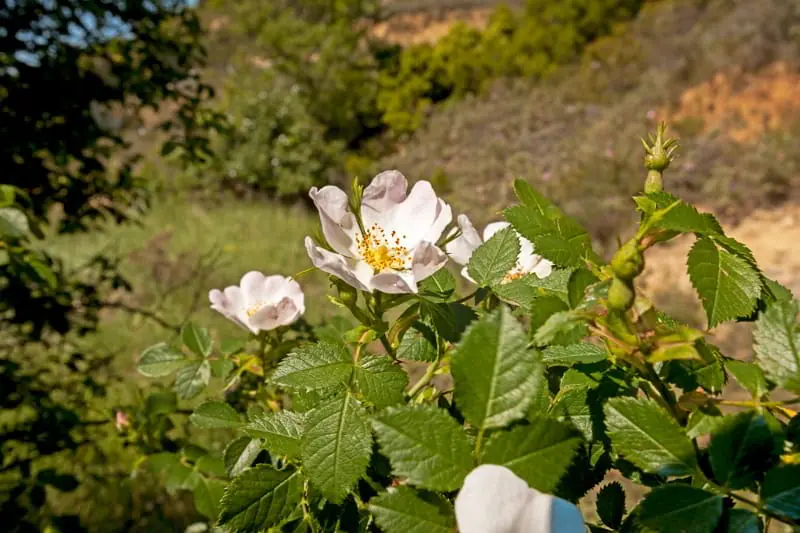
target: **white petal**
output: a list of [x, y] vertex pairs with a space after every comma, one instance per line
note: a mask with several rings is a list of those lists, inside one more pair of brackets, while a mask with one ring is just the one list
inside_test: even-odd
[[369, 212], [388, 212], [401, 203], [406, 199], [407, 181], [403, 174], [396, 170], [392, 170], [382, 172], [375, 176], [370, 183], [364, 190], [362, 200], [362, 211], [365, 207]]
[[337, 187], [333, 186], [326, 186], [321, 189], [315, 187], [310, 190], [309, 195], [319, 211], [323, 233], [327, 241], [336, 252], [349, 256], [353, 255], [355, 247], [355, 236], [359, 230], [355, 217], [349, 208], [349, 202], [346, 193]]
[[[430, 183], [421, 180], [414, 185], [407, 198], [388, 213], [384, 215], [383, 219], [376, 221], [388, 232], [394, 230], [400, 235], [405, 246], [412, 249], [425, 238], [436, 219], [439, 201]], [[367, 225], [366, 215], [363, 222]]]
[[447, 264], [447, 256], [440, 248], [429, 242], [422, 242], [417, 247], [412, 258], [412, 272], [415, 280], [415, 284], [423, 280], [432, 275]]
[[485, 227], [483, 234], [483, 238], [484, 242], [489, 240], [493, 236], [500, 231], [510, 226], [509, 222], [502, 221], [490, 223]]
[[468, 269], [469, 268], [465, 267], [460, 272], [462, 276], [463, 277], [471, 283], [476, 284], [478, 283], [469, 275]]
[[457, 219], [459, 227], [461, 231], [461, 235], [446, 245], [446, 250], [450, 257], [459, 265], [466, 265], [469, 261], [473, 252], [482, 244], [481, 238], [469, 219], [465, 214], [460, 214]]
[[239, 317], [243, 309], [242, 302], [241, 292], [238, 287], [233, 286], [226, 288], [224, 292], [214, 289], [209, 292], [209, 299], [212, 309], [218, 312], [241, 327], [246, 328], [248, 327], [243, 323]]
[[577, 507], [568, 501], [535, 491], [531, 489], [534, 495], [519, 516], [517, 524], [511, 531], [515, 533], [585, 533], [585, 526], [583, 518]]
[[246, 308], [255, 303], [265, 303], [261, 298], [264, 292], [264, 284], [266, 277], [261, 272], [255, 271], [248, 272], [241, 278], [239, 286], [242, 292], [244, 300], [244, 307]]
[[355, 288], [361, 290], [371, 290], [368, 286], [361, 282], [354, 269], [342, 255], [336, 254], [317, 246], [310, 237], [306, 237], [305, 244], [307, 252], [314, 266], [327, 273], [336, 276]]
[[520, 514], [525, 508], [532, 497], [533, 492], [526, 483], [507, 468], [502, 466], [486, 464], [476, 468], [467, 476], [455, 502], [455, 509], [459, 533], [516, 533], [515, 525]]
[[435, 218], [433, 223], [424, 237], [422, 239], [429, 242], [436, 243], [441, 238], [442, 234], [447, 226], [452, 220], [452, 210], [450, 206], [439, 197]]
[[373, 289], [388, 294], [406, 294], [417, 293], [418, 289], [413, 273], [409, 272], [390, 271], [386, 271], [373, 276], [370, 284]]
[[553, 267], [553, 263], [546, 259], [540, 257], [539, 261], [532, 270], [532, 271], [538, 278], [542, 279], [548, 277], [552, 273]]
[[284, 278], [284, 293], [286, 297], [290, 298], [293, 302], [300, 315], [305, 312], [304, 298], [304, 294], [300, 285], [293, 278]]

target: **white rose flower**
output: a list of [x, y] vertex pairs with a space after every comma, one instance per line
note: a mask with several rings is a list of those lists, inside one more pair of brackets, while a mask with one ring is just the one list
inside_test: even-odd
[[[446, 250], [449, 256], [457, 263], [464, 266], [461, 272], [462, 276], [474, 283], [474, 281], [469, 275], [466, 267], [474, 251], [482, 244], [500, 231], [510, 226], [509, 222], [495, 222], [488, 224], [484, 230], [482, 239], [467, 216], [462, 214], [457, 219], [461, 234], [446, 245]], [[534, 244], [517, 233], [520, 244], [520, 250], [516, 264], [505, 276], [504, 281], [510, 281], [532, 273], [542, 280], [551, 274], [553, 267], [553, 263], [534, 253]]]
[[363, 191], [361, 214], [364, 232], [360, 229], [355, 216], [350, 209], [346, 193], [334, 185], [311, 189], [310, 196], [319, 212], [324, 235], [333, 252], [316, 245], [310, 237], [306, 237], [305, 246], [314, 266], [345, 281], [356, 289], [396, 294], [417, 293], [417, 283], [432, 275], [447, 263], [447, 255], [435, 245], [452, 218], [451, 207], [436, 195], [430, 183], [423, 181], [418, 182], [407, 193], [407, 180], [400, 172], [392, 170], [378, 174]]
[[579, 509], [573, 504], [565, 500], [538, 491], [529, 487], [526, 482], [518, 477], [508, 468], [496, 465], [486, 464], [476, 468], [467, 476], [455, 502], [455, 509], [459, 533], [585, 533], [585, 524]]
[[230, 286], [221, 291], [215, 288], [208, 293], [212, 309], [222, 314], [232, 321], [256, 334], [294, 323], [305, 311], [303, 292], [299, 284], [291, 278], [278, 275], [266, 276], [258, 271], [250, 271], [242, 277], [239, 286]]

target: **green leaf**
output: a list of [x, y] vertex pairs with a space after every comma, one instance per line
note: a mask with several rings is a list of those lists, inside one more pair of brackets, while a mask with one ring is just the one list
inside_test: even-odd
[[196, 469], [208, 475], [220, 478], [226, 477], [227, 474], [223, 458], [208, 454], [201, 457], [196, 461], [195, 466]]
[[276, 384], [291, 388], [308, 389], [343, 388], [350, 379], [354, 368], [351, 354], [345, 346], [326, 342], [320, 342], [316, 344], [302, 346], [294, 353], [289, 354], [278, 366], [273, 375], [273, 380]]
[[436, 491], [448, 491], [455, 490], [461, 486], [466, 475], [472, 470], [473, 464], [470, 444], [462, 428], [446, 411], [430, 406], [406, 406], [408, 407], [391, 408], [375, 417], [372, 421], [375, 432], [382, 451], [391, 461], [393, 474], [406, 478], [410, 484]]
[[434, 493], [418, 491], [406, 486], [399, 486], [377, 496], [370, 500], [370, 511], [374, 516], [378, 526], [387, 533], [451, 533], [455, 528], [455, 519], [452, 505], [443, 497]]
[[753, 411], [748, 411], [731, 416], [724, 417], [724, 422], [714, 429], [708, 450], [711, 464], [715, 477], [720, 484], [731, 489], [743, 489], [760, 479], [761, 473], [767, 470], [777, 462], [783, 443], [779, 436], [781, 431], [777, 421]]
[[420, 308], [422, 316], [428, 319], [442, 338], [451, 342], [457, 342], [466, 328], [477, 316], [471, 308], [459, 303], [440, 303], [422, 302]]
[[244, 422], [242, 416], [231, 406], [225, 402], [215, 401], [206, 401], [195, 409], [190, 416], [190, 421], [195, 425], [204, 429], [231, 428], [237, 428], [242, 426]]
[[550, 410], [551, 415], [555, 417], [560, 421], [571, 424], [590, 442], [594, 441], [596, 437], [603, 434], [603, 418], [602, 405], [590, 388], [585, 387], [574, 387], [560, 390]]
[[686, 426], [686, 431], [687, 435], [690, 439], [694, 439], [700, 436], [711, 433], [717, 427], [725, 421], [725, 416], [724, 418], [717, 408], [715, 413], [708, 413], [699, 409], [691, 412], [688, 418]]
[[603, 523], [614, 530], [618, 529], [625, 514], [625, 493], [622, 486], [619, 482], [611, 482], [601, 488], [597, 496], [596, 506], [597, 512]]
[[548, 346], [542, 353], [542, 360], [546, 366], [572, 366], [576, 364], [583, 364], [603, 361], [607, 359], [607, 353], [605, 349], [590, 343], [578, 343], [565, 346]]
[[505, 466], [527, 482], [532, 487], [542, 492], [552, 492], [567, 469], [581, 440], [576, 431], [567, 425], [552, 419], [541, 417], [532, 418], [530, 424], [518, 426], [509, 431], [498, 433], [490, 439], [481, 458], [481, 463], [495, 464]]
[[349, 319], [341, 316], [333, 316], [326, 324], [314, 328], [314, 334], [319, 340], [335, 344], [340, 344], [343, 342], [344, 334], [356, 325]]
[[405, 360], [431, 362], [436, 359], [437, 354], [435, 333], [426, 325], [420, 322], [415, 322], [413, 326], [404, 332], [397, 353], [397, 358]]
[[605, 409], [605, 420], [614, 450], [632, 463], [646, 472], [667, 476], [678, 476], [692, 474], [696, 467], [696, 459], [692, 443], [671, 416], [652, 400], [640, 398], [613, 398], [607, 402]]
[[277, 524], [290, 513], [300, 502], [302, 494], [302, 479], [300, 471], [289, 468], [279, 472], [269, 465], [258, 465], [244, 471], [228, 485], [220, 503], [219, 525], [238, 533], [256, 533]]
[[293, 458], [300, 456], [300, 445], [305, 423], [305, 415], [287, 410], [283, 410], [274, 413], [267, 412], [254, 416], [250, 423], [243, 428], [243, 432], [247, 435], [254, 438], [263, 439], [263, 447], [268, 450], [271, 454], [279, 456], [287, 456]]
[[355, 370], [355, 382], [359, 390], [366, 400], [379, 409], [402, 402], [404, 390], [408, 384], [408, 374], [398, 365], [393, 363], [392, 359], [388, 356], [369, 355], [362, 358]]
[[666, 380], [674, 383], [685, 390], [691, 390], [701, 387], [712, 394], [721, 392], [726, 382], [726, 376], [723, 366], [723, 359], [716, 347], [704, 342], [696, 342], [695, 347], [702, 360], [675, 360], [667, 362], [663, 367], [663, 371]]
[[443, 268], [439, 270], [419, 283], [419, 294], [425, 299], [436, 302], [445, 302], [451, 299], [456, 289], [456, 281], [454, 277], [448, 270]]
[[538, 352], [529, 348], [524, 329], [504, 306], [491, 314], [485, 316], [470, 326], [452, 358], [452, 372], [455, 385], [455, 402], [468, 421], [480, 431], [490, 428], [498, 428], [524, 417], [537, 388], [543, 386], [543, 366]]
[[537, 193], [528, 184], [518, 179], [515, 183], [515, 190], [523, 205], [512, 207], [505, 210], [505, 217], [521, 235], [534, 243], [536, 253], [550, 260], [558, 266], [581, 266], [582, 258], [592, 254], [590, 238], [587, 232], [577, 222], [563, 214], [557, 207]]
[[584, 268], [581, 268], [574, 271], [569, 278], [568, 287], [568, 302], [571, 308], [575, 308], [583, 301], [585, 294], [587, 288], [597, 282], [598, 278], [590, 271]]
[[5, 207], [0, 209], [0, 237], [5, 237], [13, 239], [17, 239], [25, 237], [30, 234], [30, 228], [28, 220], [23, 212], [15, 208], [9, 208]]
[[55, 289], [59, 283], [56, 275], [51, 266], [37, 256], [29, 255], [26, 258], [27, 264], [41, 281], [45, 283], [51, 288]]
[[233, 355], [243, 351], [246, 345], [246, 341], [242, 339], [223, 339], [220, 344], [220, 350], [221, 354], [226, 355]]
[[516, 232], [510, 227], [498, 232], [474, 251], [467, 266], [468, 273], [478, 285], [484, 287], [492, 285], [502, 280], [506, 275], [516, 264], [520, 251], [520, 242]]
[[762, 524], [760, 518], [755, 514], [747, 509], [735, 508], [728, 512], [726, 528], [723, 533], [762, 533]]
[[162, 452], [146, 456], [146, 465], [149, 471], [156, 473], [164, 471], [175, 465], [180, 465], [180, 458], [176, 453]]
[[164, 485], [169, 494], [174, 494], [180, 490], [192, 490], [201, 476], [194, 471], [191, 467], [179, 463], [170, 465], [166, 471], [166, 477]]
[[212, 374], [215, 377], [219, 378], [223, 378], [227, 377], [234, 368], [234, 363], [230, 359], [224, 358], [212, 360], [210, 362]]
[[326, 498], [336, 503], [340, 503], [358, 480], [365, 474], [372, 450], [372, 438], [362, 408], [348, 393], [320, 406], [308, 414], [301, 444], [301, 451], [303, 464], [311, 482], [319, 489]]
[[227, 474], [232, 478], [237, 476], [247, 468], [250, 467], [262, 450], [262, 441], [259, 439], [252, 439], [248, 437], [239, 437], [228, 444], [223, 453], [223, 460]]
[[723, 497], [689, 485], [674, 484], [658, 487], [648, 494], [639, 506], [638, 518], [641, 523], [659, 532], [668, 533], [713, 533], [721, 518], [723, 509]]
[[752, 396], [757, 399], [762, 397], [769, 392], [770, 388], [766, 380], [764, 373], [759, 366], [751, 362], [747, 362], [736, 360], [726, 360], [725, 367], [728, 371], [744, 389], [751, 393]]
[[550, 344], [559, 336], [571, 334], [579, 328], [583, 327], [585, 323], [585, 318], [578, 312], [572, 310], [568, 311], [559, 311], [550, 316], [536, 331], [534, 338], [535, 343], [539, 346], [544, 346]]
[[761, 497], [765, 509], [795, 520], [800, 520], [800, 465], [787, 465], [771, 469], [766, 475], [761, 492]]
[[213, 342], [207, 329], [196, 326], [191, 323], [186, 323], [181, 330], [181, 337], [184, 344], [190, 351], [199, 356], [204, 357], [208, 357], [211, 353]]
[[207, 360], [193, 363], [180, 369], [176, 375], [174, 387], [179, 397], [186, 400], [193, 398], [197, 395], [208, 385], [211, 375], [210, 364]]
[[177, 410], [177, 397], [174, 392], [164, 391], [150, 393], [145, 400], [145, 410], [148, 415], [165, 415], [173, 413]]
[[755, 309], [761, 292], [761, 280], [758, 270], [745, 260], [724, 248], [719, 248], [711, 238], [700, 238], [689, 252], [688, 261], [689, 276], [702, 301], [708, 319], [709, 327], [713, 327], [722, 322], [751, 315]]
[[[568, 268], [566, 269], [554, 269], [550, 275], [545, 278], [540, 278], [534, 274], [529, 274], [513, 280], [494, 285], [492, 289], [498, 297], [507, 302], [527, 308], [535, 308], [543, 298], [557, 298], [566, 304], [569, 304], [568, 286], [570, 277], [575, 270]], [[566, 310], [569, 305], [565, 305]]]
[[658, 228], [685, 233], [695, 233], [703, 235], [723, 235], [723, 230], [712, 214], [698, 212], [693, 206], [684, 202], [675, 196], [665, 192], [651, 193], [646, 197], [654, 201], [657, 209], [663, 209], [671, 207], [663, 216], [659, 216], [659, 220], [654, 226]]
[[776, 301], [769, 304], [765, 312], [760, 315], [756, 323], [754, 334], [756, 359], [768, 377], [780, 386], [794, 392], [800, 392], [800, 322], [798, 322], [798, 313], [800, 313], [800, 302], [796, 301]]
[[210, 479], [200, 476], [198, 482], [194, 488], [193, 493], [195, 505], [198, 512], [207, 518], [212, 522], [216, 522], [219, 514], [220, 502], [223, 496], [226, 485], [224, 481], [217, 479]]
[[143, 352], [137, 365], [137, 371], [144, 376], [153, 378], [164, 377], [186, 366], [190, 362], [183, 353], [169, 346], [165, 343], [159, 343], [149, 348]]

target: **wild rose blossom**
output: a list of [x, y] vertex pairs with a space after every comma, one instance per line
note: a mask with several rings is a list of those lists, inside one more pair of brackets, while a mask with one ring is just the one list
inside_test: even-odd
[[333, 252], [319, 246], [308, 236], [305, 241], [307, 252], [315, 267], [339, 278], [359, 290], [397, 294], [416, 293], [418, 283], [436, 272], [447, 263], [447, 255], [435, 244], [453, 218], [450, 206], [437, 196], [429, 182], [419, 181], [407, 192], [408, 182], [400, 172], [393, 170], [378, 174], [364, 190], [360, 208], [363, 232], [350, 208], [346, 193], [334, 185], [311, 189], [310, 196], [319, 212], [324, 235]]
[[529, 487], [525, 481], [518, 477], [507, 467], [489, 464], [485, 464], [476, 468], [467, 476], [455, 502], [455, 510], [459, 533], [585, 533], [585, 526], [583, 518], [577, 507], [568, 501], [538, 491]]
[[299, 284], [291, 278], [278, 275], [266, 276], [258, 271], [252, 271], [245, 274], [241, 279], [239, 286], [230, 286], [221, 291], [217, 289], [209, 291], [209, 299], [212, 309], [222, 314], [232, 321], [256, 334], [294, 323], [305, 312], [304, 295]]
[[[466, 266], [475, 250], [482, 244], [500, 231], [511, 226], [506, 222], [494, 222], [487, 225], [483, 232], [482, 239], [467, 216], [462, 214], [457, 219], [461, 234], [446, 245], [447, 254], [457, 263], [464, 266], [461, 272], [462, 276], [474, 283], [473, 279], [469, 275]], [[527, 239], [518, 234], [520, 245], [520, 251], [518, 255], [516, 264], [506, 275], [504, 280], [508, 281], [519, 278], [531, 273], [535, 274], [540, 279], [545, 278], [551, 274], [553, 266], [552, 262], [534, 253], [534, 245]]]

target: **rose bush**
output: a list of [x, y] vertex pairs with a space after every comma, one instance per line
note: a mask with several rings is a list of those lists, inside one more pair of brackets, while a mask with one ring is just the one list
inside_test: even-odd
[[[173, 428], [181, 412], [174, 394], [161, 392], [129, 421], [128, 437], [143, 449], [141, 467], [163, 472], [168, 490], [193, 490], [196, 507], [220, 532], [326, 531], [408, 533], [518, 533], [591, 531], [764, 532], [770, 523], [800, 527], [800, 419], [795, 411], [800, 391], [800, 305], [786, 289], [764, 275], [747, 246], [727, 236], [715, 219], [663, 190], [663, 175], [678, 148], [661, 127], [646, 145], [644, 192], [633, 199], [641, 217], [639, 227], [608, 263], [596, 254], [586, 231], [522, 180], [514, 183], [519, 203], [503, 212], [507, 222], [488, 226], [482, 238], [463, 214], [454, 224], [450, 207], [423, 181], [410, 188], [399, 171], [382, 172], [364, 190], [354, 183], [351, 196], [333, 186], [311, 189], [326, 242], [305, 241], [312, 265], [330, 274], [334, 303], [350, 315], [309, 330], [299, 319], [305, 308], [300, 286], [292, 279], [250, 272], [234, 287], [209, 293], [211, 306], [252, 333], [247, 342], [215, 341], [203, 327], [185, 326], [180, 346], [159, 343], [142, 354], [138, 370], [151, 377], [175, 375], [174, 392], [185, 401], [197, 397], [214, 376], [222, 381], [223, 396], [205, 400], [188, 411], [192, 426], [230, 437], [223, 453], [201, 447]], [[706, 310], [709, 329], [725, 321], [754, 322], [754, 360], [731, 360], [706, 338], [707, 331], [689, 327], [658, 311], [635, 286], [648, 250], [681, 234], [694, 234], [696, 241], [687, 258], [688, 273]], [[612, 470], [648, 490], [630, 510], [623, 485], [607, 478]], [[445, 266], [450, 257], [476, 289], [458, 295], [456, 279]], [[731, 378], [747, 391], [749, 400], [730, 400], [722, 391]], [[582, 497], [599, 487], [593, 510]]]

